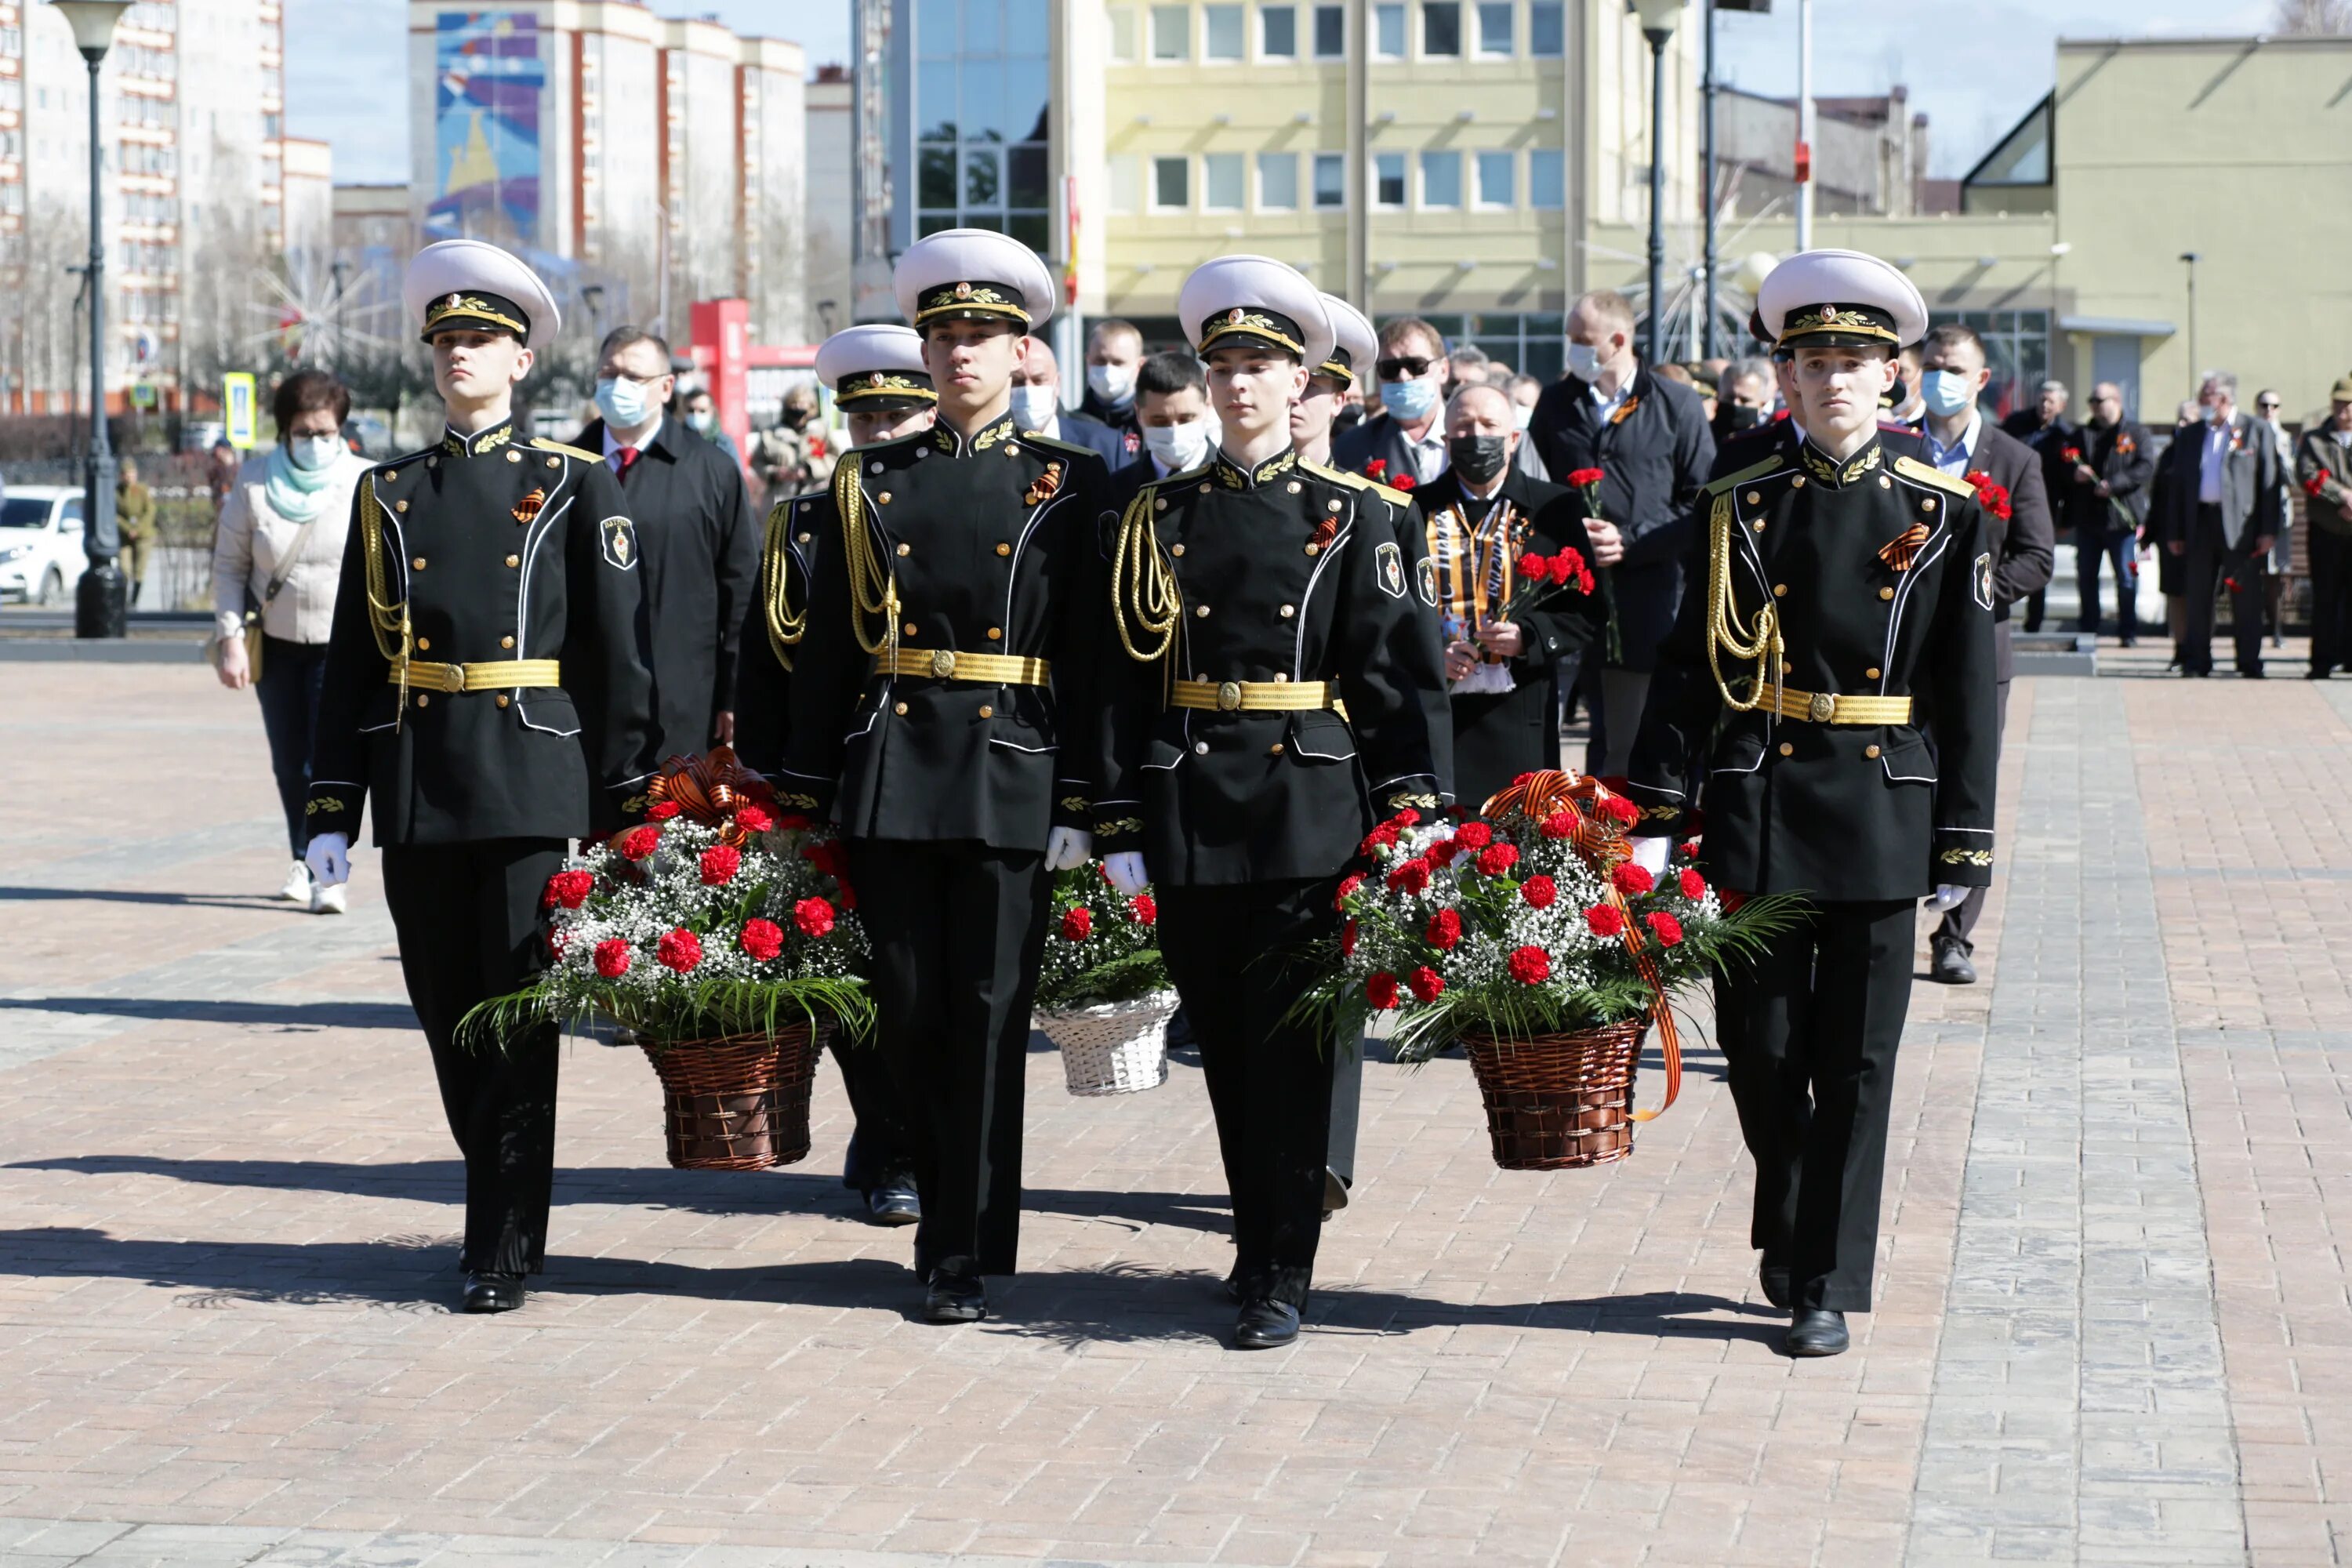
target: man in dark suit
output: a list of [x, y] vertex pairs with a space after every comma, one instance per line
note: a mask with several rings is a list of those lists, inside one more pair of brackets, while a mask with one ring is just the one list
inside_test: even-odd
[[2306, 498], [2306, 548], [2313, 586], [2311, 679], [2325, 679], [2338, 665], [2352, 665], [2352, 374], [2334, 384], [2329, 418], [2305, 430], [2298, 447], [2295, 480]]
[[1444, 470], [1446, 461], [1442, 407], [1448, 366], [1442, 337], [1432, 324], [1414, 317], [1400, 317], [1382, 323], [1378, 330], [1376, 369], [1379, 406], [1332, 437], [1331, 466], [1340, 471], [1360, 475], [1408, 494], [1419, 486], [1433, 482]]
[[600, 416], [578, 435], [573, 445], [603, 457], [627, 500], [641, 544], [659, 756], [698, 755], [733, 741], [740, 637], [758, 572], [761, 535], [740, 467], [664, 411], [673, 382], [667, 342], [641, 327], [614, 328], [601, 346], [596, 396]]
[[1135, 460], [1140, 443], [1086, 415], [1061, 406], [1057, 361], [1043, 337], [1031, 337], [1027, 353], [1015, 368], [1012, 385], [1013, 411], [1016, 426], [1023, 431], [1085, 448], [1102, 458], [1107, 471], [1115, 471]]
[[[2041, 462], [2044, 493], [2051, 500], [2054, 510], [2063, 510], [2071, 487], [2071, 466], [2063, 456], [2067, 448], [2078, 447], [2082, 438], [2078, 426], [2065, 416], [2070, 392], [2063, 382], [2049, 378], [2039, 384], [2033, 408], [2017, 410], [2001, 421], [2001, 430], [2033, 450]], [[2044, 591], [2037, 588], [2025, 596], [2024, 630], [2034, 633], [2041, 629], [2044, 612]]]
[[1134, 413], [1144, 448], [1142, 458], [1111, 475], [1109, 514], [1114, 523], [1144, 486], [1204, 467], [1214, 447], [1217, 426], [1211, 416], [1205, 380], [1197, 357], [1188, 351], [1153, 355], [1137, 367], [1133, 383]]
[[2275, 444], [2266, 427], [2236, 407], [2237, 378], [2224, 370], [2206, 374], [2198, 399], [2206, 417], [2200, 427], [2183, 432], [2167, 456], [2174, 469], [2168, 498], [2173, 512], [2166, 548], [2184, 558], [2185, 616], [2183, 675], [2210, 677], [2217, 590], [2225, 585], [2231, 592], [2237, 668], [2242, 677], [2262, 679], [2262, 642], [2269, 553], [2280, 527], [2281, 474]]
[[[2040, 458], [2032, 449], [1985, 421], [1978, 400], [1990, 379], [1984, 344], [1974, 330], [1956, 322], [1933, 328], [1924, 342], [1922, 359], [1922, 458], [1930, 468], [1971, 483], [1982, 497], [1985, 526], [1993, 558], [1992, 587], [1998, 740], [2003, 732], [2013, 665], [2009, 621], [2015, 600], [2045, 588], [2054, 565], [2054, 530]], [[1984, 904], [1984, 889], [1978, 885], [1957, 908], [1946, 910], [1933, 942], [1932, 978], [1948, 984], [1973, 984], [1972, 933]]]
[[1138, 402], [1139, 368], [1145, 357], [1145, 345], [1139, 330], [1132, 323], [1116, 317], [1097, 321], [1088, 331], [1085, 371], [1086, 391], [1079, 407], [1082, 413], [1129, 438], [1129, 462], [1139, 450], [1141, 417]]
[[2155, 468], [2147, 431], [2124, 416], [2121, 386], [2114, 383], [2100, 383], [2094, 388], [2088, 423], [2079, 427], [2078, 441], [2061, 448], [2064, 465], [2063, 508], [2074, 537], [2081, 611], [2077, 629], [2095, 635], [2101, 630], [2100, 582], [2102, 563], [2112, 561], [2116, 578], [2120, 639], [2126, 647], [2137, 641], [2137, 535], [2147, 514], [2147, 487]]

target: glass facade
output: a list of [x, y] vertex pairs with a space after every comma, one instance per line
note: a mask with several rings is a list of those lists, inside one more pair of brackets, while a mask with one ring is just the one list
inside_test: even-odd
[[1548, 383], [1559, 378], [1564, 371], [1564, 314], [1559, 312], [1423, 313], [1423, 317], [1444, 334], [1449, 350], [1466, 344], [1474, 345], [1516, 373], [1531, 374]]
[[907, 110], [916, 141], [915, 237], [958, 226], [1010, 233], [1043, 254], [1050, 246], [1048, 0], [914, 0], [912, 90]]

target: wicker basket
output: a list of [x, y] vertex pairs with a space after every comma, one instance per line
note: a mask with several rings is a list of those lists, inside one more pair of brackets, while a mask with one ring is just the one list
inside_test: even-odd
[[1159, 1087], [1169, 1077], [1165, 1027], [1178, 1003], [1172, 989], [1133, 1000], [1065, 1011], [1040, 1011], [1034, 1022], [1061, 1052], [1068, 1091], [1075, 1096], [1105, 1096], [1139, 1092]]
[[817, 1031], [805, 1022], [769, 1035], [747, 1035], [659, 1045], [641, 1042], [663, 1085], [668, 1163], [676, 1169], [755, 1170], [795, 1163], [809, 1153], [811, 1093], [819, 1047]]
[[1484, 1098], [1495, 1161], [1507, 1170], [1552, 1170], [1587, 1167], [1622, 1160], [1633, 1151], [1633, 1079], [1649, 1022], [1646, 1016], [1599, 1028], [1523, 1040], [1503, 1041], [1482, 1036], [1465, 1036], [1463, 1042]]

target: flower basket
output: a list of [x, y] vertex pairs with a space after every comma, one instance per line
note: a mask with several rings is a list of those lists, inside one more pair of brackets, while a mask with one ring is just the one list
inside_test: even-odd
[[811, 1094], [819, 1048], [817, 1027], [804, 1021], [775, 1033], [642, 1046], [662, 1084], [668, 1163], [676, 1169], [760, 1170], [796, 1163], [809, 1152]]
[[1169, 990], [1130, 1000], [1070, 1009], [1038, 1011], [1034, 1022], [1060, 1051], [1069, 1094], [1088, 1097], [1133, 1093], [1159, 1087], [1169, 1076], [1165, 1027], [1178, 1003], [1174, 991]]
[[1468, 1032], [1461, 1038], [1483, 1097], [1495, 1163], [1505, 1170], [1558, 1170], [1609, 1163], [1627, 1157], [1633, 1151], [1634, 1074], [1649, 1022], [1645, 1016], [1597, 1028], [1515, 1040]]
[[1135, 1093], [1157, 1087], [1168, 1078], [1164, 1026], [1178, 1004], [1156, 944], [1157, 903], [1148, 890], [1128, 899], [1110, 885], [1102, 867], [1088, 865], [1055, 874], [1050, 922], [1040, 966], [1034, 1022], [1062, 1052], [1068, 1091], [1080, 1097]]

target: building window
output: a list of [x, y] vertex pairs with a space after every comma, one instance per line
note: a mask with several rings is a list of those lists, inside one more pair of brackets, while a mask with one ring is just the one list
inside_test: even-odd
[[1132, 63], [1136, 58], [1136, 17], [1133, 8], [1127, 6], [1113, 6], [1107, 11], [1109, 57], [1114, 63]]
[[1561, 210], [1564, 206], [1564, 175], [1563, 154], [1559, 149], [1531, 149], [1528, 153], [1528, 206], [1538, 210]]
[[1150, 34], [1151, 59], [1156, 62], [1180, 62], [1189, 58], [1189, 37], [1190, 7], [1186, 5], [1153, 5], [1150, 10]]
[[1244, 206], [1244, 157], [1238, 153], [1213, 153], [1202, 155], [1203, 190], [1202, 208], [1208, 211], [1238, 211]]
[[1515, 204], [1515, 154], [1508, 151], [1486, 151], [1476, 153], [1476, 202], [1481, 208], [1507, 208]]
[[1478, 52], [1482, 57], [1507, 58], [1513, 54], [1513, 5], [1510, 0], [1488, 0], [1476, 5], [1478, 31]]
[[1259, 8], [1261, 26], [1260, 52], [1263, 58], [1285, 60], [1296, 58], [1297, 51], [1296, 6], [1267, 5]]
[[1129, 216], [1137, 213], [1139, 205], [1139, 169], [1137, 155], [1130, 153], [1114, 153], [1106, 160], [1108, 212]]
[[1374, 197], [1376, 206], [1402, 209], [1406, 202], [1404, 153], [1381, 153], [1374, 155], [1375, 180]]
[[1338, 5], [1318, 5], [1314, 9], [1314, 37], [1315, 57], [1319, 59], [1334, 59], [1343, 58], [1346, 50], [1345, 6]]
[[1314, 205], [1320, 209], [1342, 208], [1347, 201], [1346, 180], [1346, 154], [1339, 153], [1318, 153], [1314, 155]]
[[1422, 190], [1420, 205], [1424, 208], [1445, 209], [1459, 208], [1462, 204], [1462, 155], [1455, 150], [1424, 151], [1420, 154]]
[[1374, 34], [1374, 55], [1382, 59], [1402, 59], [1405, 54], [1405, 6], [1401, 4], [1382, 4], [1373, 6]]
[[1555, 0], [1531, 0], [1528, 8], [1528, 54], [1538, 58], [1559, 58], [1563, 53], [1563, 6]]
[[1159, 211], [1179, 211], [1190, 209], [1189, 163], [1185, 156], [1156, 156], [1152, 161], [1152, 207]]
[[1244, 7], [1238, 4], [1206, 5], [1202, 8], [1203, 58], [1212, 61], [1240, 61], [1244, 57]]
[[1454, 58], [1462, 54], [1462, 7], [1457, 0], [1423, 0], [1422, 53], [1424, 58]]
[[919, 131], [913, 195], [918, 236], [964, 226], [1005, 233], [1043, 252], [1052, 241], [1048, 193], [1047, 38], [1035, 0], [919, 0], [916, 21], [913, 121]]
[[1298, 207], [1297, 159], [1296, 154], [1287, 153], [1262, 153], [1257, 156], [1258, 205], [1262, 211], [1294, 211]]

